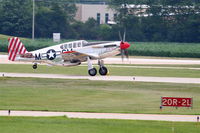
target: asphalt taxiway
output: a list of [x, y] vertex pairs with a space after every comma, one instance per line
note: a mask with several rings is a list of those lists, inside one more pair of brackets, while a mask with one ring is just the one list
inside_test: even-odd
[[187, 83], [196, 84], [200, 84], [200, 78], [183, 78], [165, 77], [153, 77], [135, 76], [93, 76], [95, 77], [89, 76], [73, 76], [69, 75], [55, 74], [44, 74], [26, 73], [8, 73], [0, 72], [0, 77], [25, 77], [42, 78], [48, 78], [65, 79], [84, 79], [89, 80], [106, 81], [121, 81], [138, 82], [154, 82], [171, 83]]
[[[105, 64], [164, 64], [162, 65], [167, 64], [165, 65], [170, 64], [177, 65], [181, 64], [182, 65], [200, 65], [200, 60], [196, 59], [168, 59], [164, 58], [158, 59], [160, 58], [151, 58], [147, 59], [141, 58], [134, 58], [124, 59], [124, 62], [120, 57], [117, 57], [113, 58], [105, 58], [104, 61]], [[16, 62], [10, 61], [8, 60], [8, 56], [6, 55], [0, 55], [0, 64], [31, 64], [33, 63], [21, 62]], [[96, 62], [97, 64], [97, 61], [93, 61]]]
[[36, 111], [11, 111], [9, 115], [7, 110], [1, 110], [0, 112], [0, 116], [27, 116], [40, 117], [44, 117], [61, 116], [65, 116], [69, 118], [77, 118], [96, 119], [115, 119], [134, 120], [152, 120], [165, 121], [169, 121], [186, 122], [197, 122], [197, 115], [170, 115], [152, 114], [134, 114], [116, 113], [95, 113], [77, 112], [54, 112]]

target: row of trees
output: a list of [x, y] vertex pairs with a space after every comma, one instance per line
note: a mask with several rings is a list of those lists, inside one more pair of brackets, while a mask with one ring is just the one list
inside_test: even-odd
[[[118, 32], [126, 29], [128, 41], [160, 41], [183, 42], [200, 42], [200, 4], [199, 0], [183, 0], [179, 1], [169, 0], [105, 0], [110, 4], [110, 8], [114, 8], [118, 13], [118, 16], [116, 20], [117, 24], [110, 26], [105, 24], [103, 25], [98, 25], [95, 19], [90, 18], [87, 22], [83, 23], [84, 22], [75, 21], [74, 18], [76, 12], [76, 8], [75, 4], [66, 0], [56, 0], [38, 1], [36, 0], [36, 13], [35, 36], [39, 38], [52, 37], [52, 32], [60, 32], [63, 38], [77, 39], [104, 40], [119, 40]], [[0, 34], [6, 34], [10, 35], [17, 36], [31, 37], [32, 23], [32, 0], [19, 0], [15, 1], [11, 0], [0, 1]], [[127, 7], [131, 4], [142, 5], [148, 5], [148, 7], [144, 9], [145, 8], [131, 8]]]
[[[43, 37], [52, 37], [52, 33], [55, 32], [61, 32], [63, 36], [63, 37], [67, 37], [67, 35], [71, 30], [70, 22], [72, 22], [75, 14], [76, 9], [74, 4], [61, 4], [55, 3], [41, 2], [37, 1], [36, 3], [35, 24], [35, 31], [36, 37], [42, 38]], [[2, 34], [6, 34], [16, 36], [31, 37], [32, 32], [32, 0], [19, 0], [15, 1], [11, 0], [6, 0], [8, 1], [4, 1], [0, 2], [0, 33]]]
[[[120, 13], [118, 21], [127, 29], [128, 38], [133, 38], [138, 41], [142, 40], [143, 41], [159, 41], [182, 42], [200, 42], [200, 0], [110, 0], [110, 6], [116, 9]], [[130, 4], [144, 5], [138, 8], [132, 8], [130, 14], [130, 9], [128, 8]], [[122, 6], [122, 8], [118, 7]]]

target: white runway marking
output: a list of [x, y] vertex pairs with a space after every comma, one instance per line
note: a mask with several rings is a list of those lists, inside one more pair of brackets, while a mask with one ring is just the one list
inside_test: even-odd
[[[41, 117], [46, 116], [44, 117], [59, 116], [66, 116], [69, 118], [77, 118], [96, 119], [115, 119], [134, 120], [152, 120], [165, 121], [169, 121], [186, 122], [196, 122], [197, 120], [197, 116], [195, 115], [170, 115], [152, 114], [132, 114], [114, 113], [93, 113], [75, 112], [53, 112], [35, 111], [11, 111], [10, 116], [28, 116]], [[8, 116], [8, 111], [4, 110], [0, 111], [0, 116]]]
[[150, 59], [134, 58], [129, 58], [129, 60], [124, 60], [122, 63], [121, 58], [106, 58], [105, 60], [105, 64], [164, 64], [162, 65], [167, 64], [179, 65], [177, 64], [185, 65], [193, 65], [191, 64], [195, 65], [200, 64], [200, 60], [190, 59], [192, 60], [188, 59], [158, 59], [154, 58], [156, 59], [150, 58]]
[[26, 77], [43, 78], [49, 78], [66, 79], [80, 79], [95, 80], [100, 81], [98, 80], [105, 81], [121, 81], [138, 82], [154, 82], [171, 83], [185, 83], [200, 84], [200, 78], [184, 78], [166, 77], [154, 77], [136, 76], [94, 76], [96, 77], [88, 76], [74, 76], [58, 74], [44, 74], [26, 73], [8, 73], [0, 72], [0, 77]]

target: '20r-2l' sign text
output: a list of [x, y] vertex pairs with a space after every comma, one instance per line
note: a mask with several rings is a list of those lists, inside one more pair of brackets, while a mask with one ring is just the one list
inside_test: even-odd
[[161, 97], [161, 106], [165, 106], [180, 107], [192, 107], [192, 98], [187, 98], [173, 97]]

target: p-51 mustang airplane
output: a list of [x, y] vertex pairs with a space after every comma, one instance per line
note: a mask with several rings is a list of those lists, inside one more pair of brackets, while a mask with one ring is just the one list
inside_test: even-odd
[[64, 43], [44, 48], [34, 51], [28, 52], [25, 47], [22, 43], [19, 38], [15, 37], [8, 39], [9, 43], [8, 48], [8, 59], [12, 61], [17, 61], [32, 62], [34, 63], [33, 68], [34, 69], [38, 68], [37, 67], [37, 63], [46, 63], [52, 65], [69, 66], [73, 66], [80, 65], [82, 61], [83, 62], [87, 61], [88, 65], [88, 71], [89, 75], [94, 76], [97, 74], [97, 70], [93, 66], [91, 62], [91, 60], [98, 60], [98, 65], [100, 66], [99, 71], [100, 75], [106, 75], [108, 72], [107, 68], [105, 67], [102, 59], [106, 58], [107, 57], [114, 56], [120, 53], [122, 54], [122, 60], [124, 56], [124, 53], [127, 57], [127, 51], [126, 51], [130, 46], [131, 45], [127, 42], [122, 41], [104, 42], [91, 42], [91, 43], [84, 40], [69, 42]]

